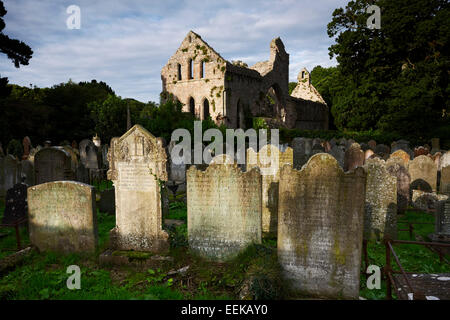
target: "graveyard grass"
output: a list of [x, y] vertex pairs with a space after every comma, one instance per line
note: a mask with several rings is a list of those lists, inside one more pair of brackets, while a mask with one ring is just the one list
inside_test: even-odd
[[[280, 276], [276, 253], [276, 239], [265, 239], [261, 245], [255, 245], [249, 248], [232, 261], [227, 263], [211, 263], [191, 254], [187, 249], [186, 205], [180, 200], [181, 195], [171, 199], [170, 209], [168, 218], [183, 220], [185, 224], [167, 229], [171, 239], [171, 248], [169, 254], [174, 261], [160, 261], [145, 269], [128, 266], [114, 267], [103, 267], [98, 264], [98, 255], [108, 247], [109, 231], [115, 226], [115, 217], [98, 211], [99, 245], [97, 253], [89, 256], [76, 254], [64, 255], [50, 252], [42, 254], [33, 251], [28, 257], [14, 269], [0, 275], [0, 300], [11, 299], [148, 299], [284, 299], [309, 297], [294, 297], [284, 290], [285, 286]], [[450, 267], [439, 262], [438, 256], [422, 246], [412, 245], [395, 245], [394, 248], [404, 268], [409, 272], [432, 273], [450, 272]], [[385, 265], [385, 248], [383, 243], [370, 242], [368, 246], [369, 263], [380, 266]], [[66, 268], [71, 264], [79, 265], [81, 269], [81, 290], [69, 290], [66, 286], [67, 277]], [[8, 249], [15, 249], [15, 231], [11, 228], [0, 228], [0, 233], [8, 233], [6, 237], [0, 238], [0, 259], [11, 253]], [[361, 280], [360, 296], [367, 299], [385, 299], [386, 284], [383, 279], [381, 289], [366, 289], [366, 278], [362, 273]], [[399, 216], [399, 221], [434, 222], [434, 218], [430, 213], [407, 211], [404, 216]], [[433, 224], [415, 225], [415, 232], [424, 238], [435, 229]], [[25, 246], [29, 243], [26, 228], [21, 228], [21, 235]], [[169, 271], [178, 270], [189, 265], [187, 272], [168, 275]], [[399, 239], [409, 240], [409, 232], [399, 231]], [[109, 183], [103, 182], [96, 186], [98, 190], [109, 187]], [[4, 202], [0, 202], [0, 219], [4, 210]], [[407, 228], [406, 224], [399, 224], [399, 229]], [[133, 257], [137, 259], [142, 257], [136, 252]]]

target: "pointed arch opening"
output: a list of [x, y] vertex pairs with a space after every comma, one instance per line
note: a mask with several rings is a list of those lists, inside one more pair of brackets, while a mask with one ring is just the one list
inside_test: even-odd
[[193, 79], [193, 60], [191, 59], [189, 59], [188, 68], [188, 79]]
[[209, 102], [207, 98], [205, 98], [203, 102], [203, 120], [209, 119], [207, 118], [210, 117]]
[[201, 62], [200, 71], [200, 78], [204, 78], [205, 74], [205, 61], [203, 61]]
[[189, 102], [189, 112], [195, 116], [195, 101], [193, 97], [190, 97]]
[[177, 66], [177, 72], [179, 82], [181, 79], [182, 81], [182, 69], [181, 64], [178, 63]]

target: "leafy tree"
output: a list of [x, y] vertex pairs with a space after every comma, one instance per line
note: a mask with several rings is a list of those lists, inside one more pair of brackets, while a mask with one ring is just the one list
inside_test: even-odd
[[[3, 1], [0, 1], [0, 52], [6, 54], [9, 59], [12, 60], [16, 68], [18, 68], [22, 65], [27, 65], [32, 56], [33, 52], [31, 48], [23, 42], [18, 40], [10, 38], [2, 32], [5, 27], [5, 23], [3, 18], [7, 12], [4, 6]], [[8, 96], [11, 90], [8, 86], [7, 87], [8, 82], [7, 78], [0, 78], [0, 97]]]
[[[330, 87], [329, 92], [332, 96], [332, 110], [336, 125], [340, 129], [364, 130], [375, 129], [409, 135], [420, 135], [433, 134], [433, 129], [449, 124], [449, 76], [450, 64], [448, 40], [450, 36], [450, 6], [446, 0], [398, 0], [394, 1], [384, 0], [374, 1], [357, 0], [349, 2], [345, 8], [339, 8], [334, 11], [332, 20], [328, 25], [328, 35], [335, 38], [335, 43], [329, 49], [330, 57], [336, 57], [338, 65], [334, 76], [337, 80]], [[381, 29], [369, 29], [365, 24], [370, 14], [365, 12], [366, 8], [374, 3], [381, 8]]]
[[295, 82], [289, 82], [288, 87], [289, 95], [290, 95], [297, 85], [297, 83]]
[[127, 102], [119, 97], [110, 94], [104, 101], [96, 101], [88, 103], [88, 107], [95, 124], [95, 131], [102, 139], [105, 143], [109, 143], [112, 137], [121, 136], [126, 131], [127, 107]]

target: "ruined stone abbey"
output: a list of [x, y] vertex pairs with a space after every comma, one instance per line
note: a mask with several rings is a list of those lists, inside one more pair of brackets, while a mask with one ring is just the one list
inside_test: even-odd
[[163, 97], [170, 93], [176, 99], [184, 104], [183, 110], [194, 114], [198, 118], [203, 120], [210, 116], [217, 124], [224, 124], [232, 128], [246, 128], [251, 126], [252, 117], [263, 117], [271, 127], [282, 127], [304, 129], [328, 129], [328, 107], [316, 89], [311, 85], [308, 70], [302, 69], [299, 74], [297, 86], [289, 96], [289, 55], [285, 50], [284, 45], [280, 38], [273, 39], [270, 44], [270, 56], [268, 61], [260, 62], [250, 67], [241, 61], [229, 62], [222, 57], [197, 34], [190, 30], [178, 49], [161, 71]]

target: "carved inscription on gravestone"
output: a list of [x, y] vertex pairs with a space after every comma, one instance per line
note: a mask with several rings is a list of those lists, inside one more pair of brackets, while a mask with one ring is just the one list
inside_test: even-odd
[[168, 235], [162, 228], [162, 209], [160, 183], [167, 180], [167, 170], [166, 165], [167, 157], [162, 140], [154, 136], [141, 126], [136, 125], [119, 138], [113, 138], [108, 153], [108, 159], [110, 166], [108, 173], [108, 178], [113, 181], [115, 189], [116, 213], [116, 226], [111, 232], [112, 247], [119, 250], [132, 250], [158, 252], [168, 250]]
[[234, 257], [252, 243], [261, 243], [261, 176], [258, 168], [254, 168], [247, 172], [243, 172], [234, 164], [211, 164], [205, 171], [197, 170], [195, 166], [191, 166], [187, 172], [188, 233], [189, 245], [191, 250], [208, 259], [223, 261]]
[[365, 215], [364, 224], [365, 222], [364, 238], [368, 240], [373, 239], [380, 240], [385, 239], [397, 239], [397, 178], [391, 175], [386, 169], [385, 160], [374, 158], [376, 159], [369, 159], [364, 166], [367, 174], [366, 185], [366, 192]]
[[359, 294], [359, 284], [362, 242], [366, 176], [363, 168], [358, 168], [345, 174], [336, 161], [330, 154], [315, 154], [299, 172], [287, 164], [281, 169], [279, 190], [278, 255], [284, 277], [291, 285], [293, 290], [303, 294], [336, 298], [357, 298]]
[[40, 250], [48, 250], [66, 253], [77, 252], [95, 252], [97, 244], [97, 224], [94, 187], [79, 182], [69, 181], [56, 181], [33, 186], [28, 188], [28, 199], [29, 219], [30, 241]]

